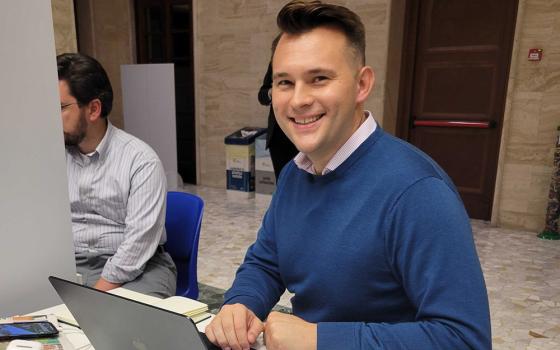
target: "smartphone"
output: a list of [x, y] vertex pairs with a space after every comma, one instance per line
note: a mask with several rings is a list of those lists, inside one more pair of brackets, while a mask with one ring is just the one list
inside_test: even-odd
[[52, 337], [58, 335], [58, 331], [51, 322], [44, 321], [37, 321], [33, 322], [19, 322], [3, 324], [0, 324], [0, 341], [19, 339], [42, 338]]

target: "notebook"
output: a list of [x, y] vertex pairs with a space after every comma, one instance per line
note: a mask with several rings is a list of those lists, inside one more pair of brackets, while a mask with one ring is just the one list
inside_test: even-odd
[[173, 296], [163, 299], [144, 294], [120, 287], [107, 292], [120, 296], [164, 309], [177, 313], [179, 313], [192, 318], [197, 315], [208, 311], [208, 305], [198, 301], [180, 296]]
[[[107, 292], [119, 296], [163, 309], [188, 316], [196, 323], [207, 319], [212, 315], [208, 313], [208, 305], [195, 300], [179, 296], [174, 296], [163, 299], [133, 291], [120, 287]], [[45, 315], [52, 314], [56, 316], [59, 321], [75, 326], [79, 325], [65, 304], [60, 304], [55, 306], [44, 309], [31, 313], [33, 315]]]
[[51, 276], [49, 281], [77, 321], [95, 349], [144, 350], [174, 349], [195, 350], [220, 349], [208, 341], [205, 335], [197, 330], [196, 325], [189, 317], [157, 307], [98, 290], [59, 278]]

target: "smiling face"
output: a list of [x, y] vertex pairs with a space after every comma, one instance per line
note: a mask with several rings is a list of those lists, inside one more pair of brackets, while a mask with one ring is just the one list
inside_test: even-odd
[[300, 151], [306, 154], [312, 161], [316, 171], [320, 172], [337, 151], [350, 137], [359, 126], [364, 118], [363, 104], [373, 85], [373, 73], [369, 67], [361, 66], [353, 48], [349, 45], [343, 33], [336, 29], [325, 27], [320, 27], [301, 34], [283, 34], [278, 43], [273, 58], [273, 77], [272, 102], [277, 122], [281, 128]]

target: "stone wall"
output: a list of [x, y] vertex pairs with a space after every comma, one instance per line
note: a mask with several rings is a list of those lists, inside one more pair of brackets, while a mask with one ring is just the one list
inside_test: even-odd
[[67, 52], [77, 52], [77, 46], [75, 20], [73, 2], [72, 0], [51, 0], [51, 4], [55, 38], [56, 55]]
[[[508, 95], [500, 155], [500, 161], [493, 216], [493, 222], [501, 226], [521, 228], [539, 232], [544, 226], [548, 193], [553, 167], [554, 147], [557, 134], [556, 128], [560, 123], [560, 39], [560, 0], [520, 0], [519, 5], [513, 54], [509, 80]], [[544, 48], [543, 60], [539, 62], [529, 62], [527, 56], [530, 48]]]
[[76, 6], [76, 15], [78, 19], [79, 46], [80, 52], [96, 58], [103, 66], [107, 72], [113, 88], [114, 96], [113, 108], [109, 120], [118, 127], [124, 128], [122, 105], [120, 66], [124, 64], [134, 64], [136, 60], [134, 37], [134, 9], [132, 5], [132, 0], [75, 0]]

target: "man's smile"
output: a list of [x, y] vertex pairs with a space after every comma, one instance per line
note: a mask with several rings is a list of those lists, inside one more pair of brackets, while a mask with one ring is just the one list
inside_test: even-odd
[[322, 118], [325, 114], [325, 113], [317, 115], [300, 118], [292, 118], [290, 117], [289, 119], [296, 124], [301, 125], [307, 125], [315, 122]]

